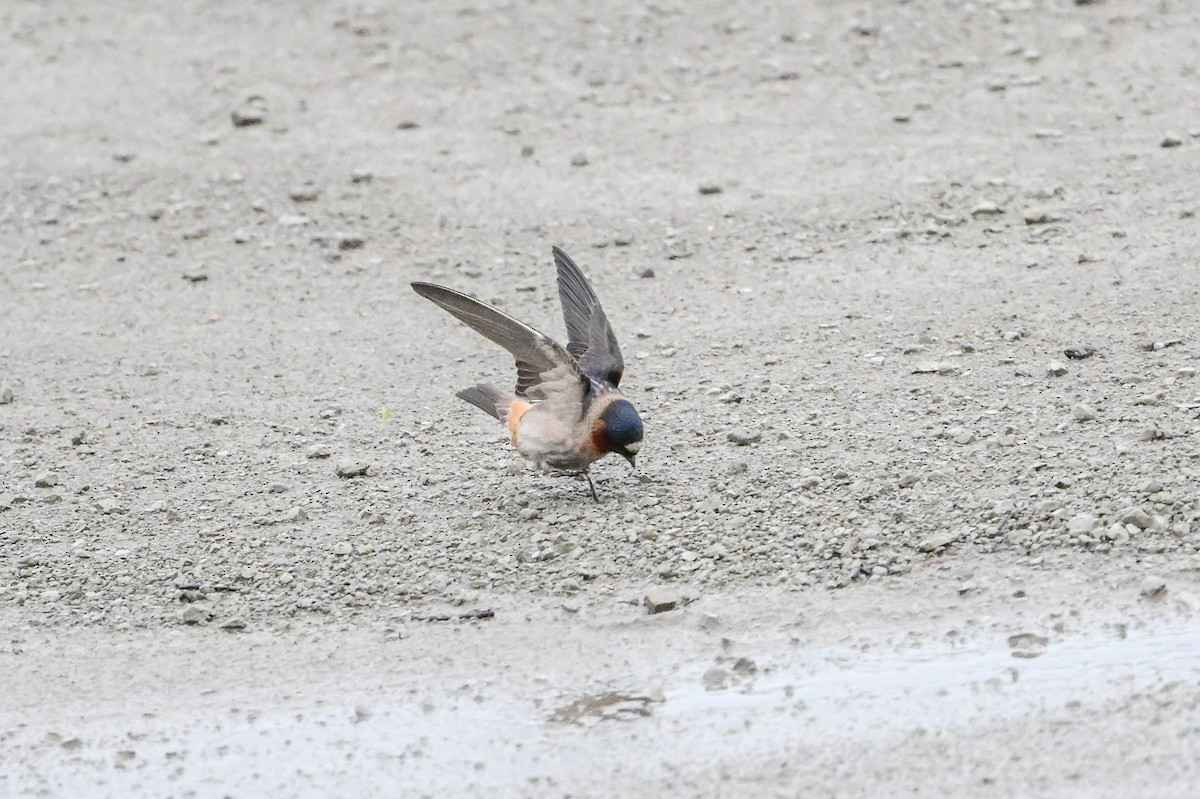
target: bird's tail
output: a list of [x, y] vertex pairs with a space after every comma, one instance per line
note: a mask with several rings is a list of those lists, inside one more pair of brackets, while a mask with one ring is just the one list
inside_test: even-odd
[[494, 417], [503, 421], [506, 415], [510, 404], [515, 397], [512, 393], [503, 391], [494, 386], [486, 384], [478, 384], [472, 387], [457, 392], [456, 396], [477, 407]]

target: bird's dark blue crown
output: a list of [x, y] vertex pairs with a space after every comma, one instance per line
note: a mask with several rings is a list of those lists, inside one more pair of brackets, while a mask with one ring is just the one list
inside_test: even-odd
[[619, 399], [612, 402], [601, 415], [603, 439], [612, 451], [621, 451], [641, 441], [644, 433], [642, 420], [633, 405], [627, 400]]

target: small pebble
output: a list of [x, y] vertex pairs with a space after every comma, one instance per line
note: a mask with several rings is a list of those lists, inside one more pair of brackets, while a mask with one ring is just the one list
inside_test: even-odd
[[370, 468], [370, 464], [365, 462], [351, 461], [343, 461], [336, 465], [336, 475], [343, 478], [352, 478], [365, 476]]
[[301, 506], [296, 506], [289, 509], [284, 516], [286, 522], [298, 522], [307, 520], [309, 517]]
[[107, 515], [120, 514], [124, 513], [125, 509], [118, 500], [111, 498], [105, 498], [96, 502], [93, 507]]
[[956, 536], [949, 533], [943, 533], [925, 539], [919, 543], [918, 547], [922, 552], [931, 553], [941, 549], [951, 544], [956, 540]]
[[1080, 403], [1073, 407], [1072, 412], [1075, 419], [1080, 422], [1092, 421], [1096, 419], [1097, 415], [1096, 411], [1086, 404]]
[[1049, 641], [1046, 637], [1030, 633], [1020, 633], [1009, 637], [1008, 642], [1013, 657], [1029, 659], [1038, 657], [1044, 653]]
[[1066, 364], [1060, 361], [1051, 361], [1047, 368], [1047, 375], [1053, 377], [1060, 377], [1066, 375], [1068, 372], [1068, 368]]
[[1133, 507], [1125, 510], [1121, 517], [1122, 523], [1126, 525], [1132, 525], [1140, 530], [1144, 530], [1150, 527], [1153, 523], [1152, 517], [1140, 507]]
[[730, 674], [725, 670], [719, 667], [714, 667], [707, 670], [702, 676], [702, 685], [705, 691], [716, 691], [723, 690], [729, 687], [730, 683]]
[[35, 476], [35, 487], [42, 488], [47, 488], [57, 486], [59, 483], [58, 477], [50, 473], [43, 473]]
[[0, 405], [4, 405], [13, 403], [15, 399], [15, 395], [12, 389], [8, 387], [0, 388]]
[[745, 428], [738, 428], [727, 433], [727, 440], [738, 446], [747, 446], [759, 443], [762, 437], [761, 432], [755, 431], [751, 431]]
[[1167, 433], [1155, 424], [1152, 423], [1142, 428], [1137, 435], [1139, 441], [1158, 441], [1167, 438]]
[[1166, 594], [1167, 588], [1165, 579], [1160, 576], [1154, 575], [1148, 575], [1141, 580], [1139, 588], [1141, 594], [1146, 597], [1151, 599], [1158, 598]]
[[289, 194], [291, 200], [296, 203], [316, 201], [320, 195], [320, 191], [317, 187], [306, 184], [306, 185], [293, 189]]
[[714, 184], [701, 184], [698, 189], [699, 194], [704, 195], [714, 195], [722, 193], [723, 189], [720, 185]]
[[995, 203], [986, 201], [980, 203], [973, 207], [970, 213], [972, 217], [989, 216], [1003, 215], [1004, 209]]
[[1175, 148], [1181, 146], [1183, 142], [1182, 138], [1176, 134], [1172, 133], [1168, 133], [1163, 138], [1160, 143], [1161, 148]]
[[265, 98], [256, 95], [249, 97], [237, 108], [231, 114], [232, 123], [236, 127], [245, 127], [259, 125], [265, 121], [267, 111]]
[[1195, 613], [1200, 611], [1200, 597], [1188, 591], [1174, 592], [1174, 597], [1178, 605], [1183, 609], [1190, 613]]
[[912, 370], [912, 374], [937, 374], [945, 376], [953, 376], [961, 374], [962, 368], [957, 364], [942, 362], [925, 361], [917, 363]]
[[1067, 525], [1067, 530], [1071, 533], [1077, 535], [1083, 533], [1089, 533], [1100, 524], [1100, 520], [1091, 514], [1081, 513], [1071, 518]]
[[325, 459], [331, 457], [331, 452], [328, 446], [324, 444], [312, 444], [306, 450], [306, 457], [309, 459]]
[[1068, 359], [1079, 360], [1085, 359], [1094, 355], [1096, 351], [1090, 348], [1082, 346], [1073, 346], [1064, 350], [1064, 354]]
[[1061, 218], [1049, 210], [1044, 208], [1036, 207], [1031, 207], [1024, 210], [1024, 220], [1027, 225], [1033, 225], [1046, 224], [1062, 220]]
[[975, 433], [964, 428], [950, 428], [945, 432], [945, 437], [951, 439], [960, 445], [968, 445], [974, 442], [976, 439]]
[[655, 614], [673, 610], [678, 607], [680, 600], [678, 594], [671, 588], [660, 586], [648, 589], [643, 599], [644, 604], [650, 614]]
[[352, 547], [350, 543], [345, 541], [341, 541], [334, 544], [332, 548], [332, 553], [336, 556], [349, 556], [352, 552]]
[[743, 675], [756, 673], [758, 669], [757, 665], [753, 659], [744, 656], [738, 658], [733, 665], [733, 673]]
[[181, 623], [189, 625], [200, 625], [206, 623], [213, 615], [211, 609], [202, 603], [195, 602], [191, 604], [179, 614], [179, 619]]

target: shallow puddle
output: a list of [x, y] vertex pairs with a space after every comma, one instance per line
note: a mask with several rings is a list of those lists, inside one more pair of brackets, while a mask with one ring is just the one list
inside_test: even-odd
[[[867, 735], [911, 727], [915, 718], [930, 726], [1002, 718], [1026, 712], [1031, 705], [1063, 704], [1073, 700], [1096, 702], [1173, 680], [1200, 679], [1200, 626], [1165, 628], [1150, 634], [1114, 634], [1108, 637], [1054, 641], [1029, 633], [1035, 648], [1023, 636], [1014, 646], [987, 648], [924, 648], [890, 653], [881, 647], [847, 658], [809, 660], [781, 668], [765, 667], [749, 678], [718, 691], [711, 690], [707, 673], [697, 670], [692, 678], [666, 690], [660, 715], [685, 717], [712, 711], [750, 716], [757, 710], [789, 707], [804, 715], [807, 723], [823, 727], [821, 735]], [[887, 707], [887, 713], [846, 712], [853, 706]]]
[[529, 775], [541, 775], [553, 785], [569, 784], [581, 763], [621, 762], [651, 774], [665, 765], [648, 751], [646, 741], [669, 736], [671, 750], [699, 765], [733, 757], [748, 759], [770, 756], [784, 746], [825, 745], [832, 740], [864, 741], [902, 731], [984, 725], [1039, 710], [1100, 703], [1180, 680], [1200, 681], [1200, 627], [1178, 627], [1145, 634], [1047, 641], [1036, 658], [1016, 656], [1033, 650], [999, 639], [987, 647], [935, 647], [807, 652], [788, 663], [767, 652], [723, 664], [685, 665], [669, 673], [663, 685], [615, 685], [613, 690], [579, 695], [554, 687], [513, 686], [511, 696], [495, 690], [466, 700], [433, 690], [366, 694], [350, 689], [315, 706], [227, 711], [150, 706], [115, 720], [100, 714], [50, 730], [32, 724], [0, 734], [0, 752], [21, 765], [0, 778], [0, 795], [177, 794], [182, 786], [206, 794], [258, 795], [303, 793], [334, 785], [345, 795], [383, 795], [396, 787], [387, 778], [400, 763], [406, 775], [435, 795], [519, 789]]

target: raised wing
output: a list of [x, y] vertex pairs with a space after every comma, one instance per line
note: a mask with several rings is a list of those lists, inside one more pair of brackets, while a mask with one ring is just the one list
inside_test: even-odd
[[571, 258], [558, 247], [552, 247], [557, 269], [559, 294], [568, 334], [567, 351], [578, 359], [580, 369], [591, 378], [617, 386], [623, 374], [624, 364], [616, 338], [597, 297], [589, 282]]
[[581, 370], [574, 357], [546, 335], [493, 307], [458, 291], [428, 283], [414, 282], [412, 286], [415, 292], [438, 305], [485, 337], [508, 350], [515, 358], [518, 374], [515, 392], [517, 396], [535, 399], [576, 399], [583, 405], [590, 398], [591, 382]]

